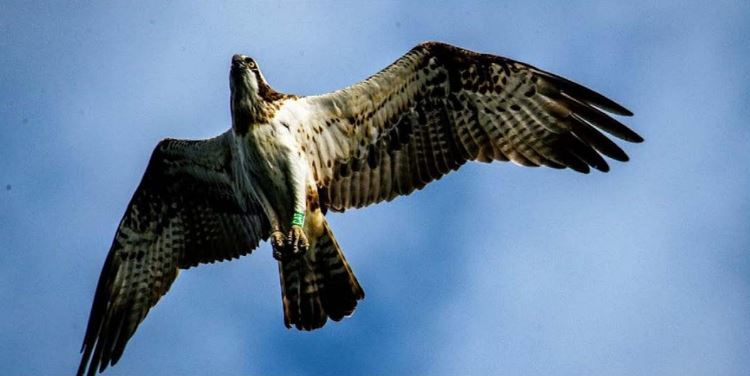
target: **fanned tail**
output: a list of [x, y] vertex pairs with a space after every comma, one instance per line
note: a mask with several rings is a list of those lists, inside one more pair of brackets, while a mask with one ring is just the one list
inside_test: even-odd
[[353, 313], [359, 300], [364, 298], [364, 293], [325, 220], [322, 216], [322, 233], [316, 237], [308, 235], [310, 243], [308, 251], [301, 257], [279, 262], [284, 318], [285, 326], [289, 328], [293, 326], [300, 330], [313, 330], [323, 326], [329, 317], [336, 322]]

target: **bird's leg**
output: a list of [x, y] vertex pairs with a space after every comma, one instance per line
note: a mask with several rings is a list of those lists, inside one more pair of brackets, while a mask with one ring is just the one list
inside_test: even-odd
[[287, 236], [287, 246], [291, 254], [295, 256], [300, 256], [304, 254], [310, 246], [306, 235], [303, 230], [305, 222], [305, 215], [307, 211], [307, 181], [309, 173], [308, 163], [303, 158], [301, 153], [296, 153], [293, 151], [287, 155], [291, 158], [287, 177], [287, 181], [291, 188], [293, 209], [292, 211], [290, 227]]
[[292, 217], [291, 225], [285, 237], [277, 217], [274, 216], [271, 220], [271, 225], [272, 231], [270, 236], [270, 240], [273, 250], [273, 257], [279, 261], [283, 261], [288, 259], [293, 256], [299, 256], [305, 253], [309, 247], [309, 242], [303, 230], [305, 219], [305, 213], [295, 211]]
[[278, 214], [276, 212], [266, 196], [262, 192], [258, 195], [258, 199], [260, 200], [271, 225], [271, 232], [269, 240], [273, 249], [272, 254], [275, 259], [279, 261], [283, 260], [288, 252], [286, 242], [286, 238], [282, 229]]
[[291, 254], [296, 256], [304, 254], [307, 250], [309, 246], [308, 240], [303, 230], [305, 217], [305, 212], [295, 211], [293, 215], [291, 226], [287, 238], [287, 246], [291, 253]]
[[270, 237], [270, 241], [272, 246], [273, 252], [273, 256], [276, 260], [281, 261], [284, 259], [284, 255], [287, 253], [286, 248], [286, 238], [284, 234], [279, 225], [278, 220], [274, 220], [272, 224], [272, 232]]

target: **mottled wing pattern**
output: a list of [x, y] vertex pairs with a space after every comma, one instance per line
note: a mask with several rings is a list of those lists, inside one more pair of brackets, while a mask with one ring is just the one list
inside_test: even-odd
[[145, 173], [121, 221], [104, 265], [98, 284], [82, 348], [83, 356], [78, 372], [92, 375], [117, 362], [122, 354], [127, 342], [147, 313], [167, 291], [177, 276], [179, 268], [188, 268], [198, 264], [232, 259], [248, 253], [268, 236], [270, 225], [261, 207], [237, 193], [231, 155], [231, 132], [206, 141], [162, 140], [154, 151]]
[[576, 83], [526, 64], [497, 56], [477, 53], [442, 43], [428, 42], [416, 47], [381, 72], [351, 87], [329, 94], [298, 99], [294, 105], [303, 108], [309, 115], [299, 122], [296, 134], [307, 155], [320, 191], [321, 204], [339, 212], [352, 207], [360, 207], [408, 194], [471, 160], [488, 162], [493, 160], [510, 161], [526, 166], [567, 167], [586, 174], [591, 167], [605, 172], [609, 168], [602, 155], [621, 161], [629, 159], [624, 151], [596, 128], [631, 142], [641, 142], [641, 137], [604, 112], [630, 116], [631, 112], [603, 96]]

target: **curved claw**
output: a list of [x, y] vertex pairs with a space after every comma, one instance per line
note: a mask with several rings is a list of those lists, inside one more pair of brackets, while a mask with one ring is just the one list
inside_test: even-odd
[[307, 238], [303, 230], [300, 226], [293, 225], [290, 230], [286, 240], [287, 240], [287, 246], [291, 249], [291, 253], [295, 255], [299, 255], [305, 253], [309, 247], [309, 243]]
[[273, 256], [277, 261], [282, 261], [286, 252], [286, 238], [281, 231], [274, 231], [271, 235], [271, 239], [270, 239], [273, 250]]

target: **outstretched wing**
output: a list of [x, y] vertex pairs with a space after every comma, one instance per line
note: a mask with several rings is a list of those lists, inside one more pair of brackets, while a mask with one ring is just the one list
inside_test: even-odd
[[602, 111], [631, 116], [630, 111], [597, 93], [561, 77], [513, 60], [497, 56], [477, 53], [442, 43], [429, 42], [419, 45], [381, 72], [353, 86], [330, 94], [301, 98], [288, 104], [289, 121], [299, 127], [295, 132], [308, 157], [319, 189], [322, 204], [339, 211], [354, 207], [360, 207], [408, 194], [471, 160], [488, 162], [494, 160], [510, 161], [526, 166], [566, 167], [585, 173], [592, 167], [605, 172], [609, 167], [600, 154], [622, 161], [629, 159], [623, 150], [596, 129], [600, 129], [629, 142], [641, 142], [642, 137]]
[[236, 182], [231, 143], [231, 131], [218, 137], [204, 141], [162, 140], [153, 153], [145, 173], [121, 221], [106, 260], [98, 283], [82, 348], [83, 357], [77, 374], [82, 375], [88, 366], [88, 374], [92, 375], [117, 362], [122, 354], [127, 342], [147, 313], [168, 290], [178, 273], [178, 268], [187, 268], [203, 263], [232, 259], [251, 252], [269, 233], [269, 223], [259, 204], [240, 194]]

